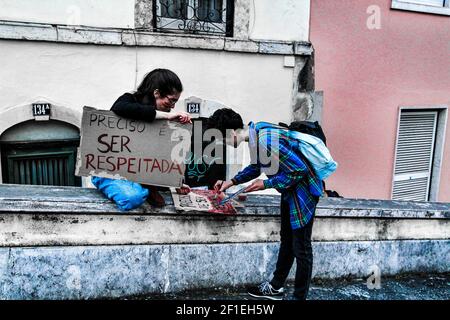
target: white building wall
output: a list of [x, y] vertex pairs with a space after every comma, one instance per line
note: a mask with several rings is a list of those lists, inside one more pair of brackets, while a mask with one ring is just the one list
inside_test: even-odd
[[[261, 55], [215, 51], [150, 47], [136, 48], [131, 47], [97, 46], [35, 42], [2, 41], [0, 48], [0, 112], [7, 108], [32, 102], [40, 96], [70, 108], [81, 110], [84, 105], [108, 109], [123, 92], [133, 91], [147, 72], [157, 67], [169, 68], [178, 74], [185, 87], [181, 99], [194, 95], [206, 99], [215, 100], [233, 108], [242, 115], [245, 121], [255, 120], [289, 121], [291, 117], [290, 105], [293, 69], [284, 67], [284, 55]], [[182, 109], [183, 105], [179, 103], [176, 108]]]
[[[168, 68], [177, 73], [181, 79], [185, 89], [176, 109], [184, 110], [183, 99], [192, 96], [219, 102], [234, 109], [242, 115], [244, 122], [254, 121], [287, 122], [292, 121], [292, 106], [295, 77], [295, 64], [286, 63], [285, 56], [293, 59], [293, 55], [310, 54], [310, 48], [294, 45], [293, 41], [308, 41], [309, 0], [280, 0], [276, 1], [260, 0], [236, 0], [235, 24], [242, 23], [239, 36], [235, 38], [161, 35], [156, 33], [143, 33], [136, 35], [129, 32], [122, 32], [120, 28], [134, 28], [135, 13], [135, 0], [0, 0], [0, 65], [0, 134], [14, 124], [31, 118], [31, 103], [45, 101], [53, 104], [59, 119], [76, 125], [81, 119], [82, 107], [86, 105], [98, 108], [109, 109], [115, 100], [125, 92], [133, 91], [147, 73], [155, 68]], [[245, 146], [241, 146], [236, 153], [230, 152], [229, 159], [234, 158], [240, 164], [228, 167], [229, 177], [249, 162]], [[112, 28], [119, 29], [98, 31], [82, 28], [48, 26], [48, 24]], [[10, 23], [4, 21], [43, 23], [32, 28], [27, 25]], [[6, 39], [27, 39], [36, 41], [19, 41]], [[139, 45], [134, 47], [137, 38]]]
[[80, 25], [98, 27], [129, 28], [134, 28], [134, 6], [135, 0], [38, 0], [0, 0], [0, 20], [41, 23], [69, 25]]
[[[134, 28], [135, 22], [134, 14], [135, 10], [135, 0], [11, 0], [0, 0], [0, 20], [69, 25], [79, 25], [97, 27], [126, 28]], [[250, 8], [249, 35], [250, 39], [261, 40], [308, 41], [309, 33], [310, 0], [247, 0]]]

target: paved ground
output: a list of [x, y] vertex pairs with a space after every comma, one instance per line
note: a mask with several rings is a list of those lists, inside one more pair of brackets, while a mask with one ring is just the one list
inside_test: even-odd
[[[308, 299], [315, 300], [450, 300], [450, 273], [445, 274], [428, 275], [406, 275], [390, 278], [381, 279], [381, 289], [369, 289], [367, 285], [367, 280], [365, 279], [323, 281], [319, 280], [313, 281], [310, 291]], [[147, 300], [160, 299], [176, 300], [183, 299], [206, 300], [253, 300], [246, 293], [245, 289], [231, 289], [217, 288], [210, 291], [202, 291], [188, 292], [177, 294], [172, 294], [142, 297], [134, 297], [134, 299], [143, 299]], [[291, 283], [287, 289], [287, 297], [293, 290]]]

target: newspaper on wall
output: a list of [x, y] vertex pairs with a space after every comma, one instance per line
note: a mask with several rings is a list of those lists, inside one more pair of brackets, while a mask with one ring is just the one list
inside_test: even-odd
[[236, 210], [231, 201], [227, 202], [221, 206], [219, 203], [220, 199], [216, 199], [216, 195], [217, 193], [213, 190], [203, 190], [193, 189], [189, 194], [185, 195], [181, 195], [176, 193], [175, 189], [171, 188], [172, 197], [174, 202], [175, 207], [177, 210], [190, 211], [199, 211], [222, 214], [236, 214]]

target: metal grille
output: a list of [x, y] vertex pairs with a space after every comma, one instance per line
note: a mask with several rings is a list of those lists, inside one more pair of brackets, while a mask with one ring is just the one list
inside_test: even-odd
[[12, 161], [13, 169], [12, 183], [19, 184], [48, 185], [52, 185], [63, 186], [68, 185], [69, 180], [68, 163], [68, 157], [56, 157], [58, 158], [28, 159], [16, 159]]
[[66, 186], [79, 186], [81, 182], [79, 178], [74, 176], [75, 164], [75, 158], [76, 154], [74, 148], [68, 147], [72, 150], [39, 152], [23, 150], [11, 150], [4, 155], [2, 164], [5, 183], [18, 184], [43, 185]]
[[423, 112], [401, 111], [397, 145], [392, 200], [408, 200], [427, 201], [428, 199], [435, 138], [437, 118], [437, 111], [429, 112]]
[[166, 32], [164, 31], [198, 34], [232, 36], [232, 14], [233, 1], [225, 0], [154, 0], [154, 10], [156, 26], [155, 27], [157, 31]]

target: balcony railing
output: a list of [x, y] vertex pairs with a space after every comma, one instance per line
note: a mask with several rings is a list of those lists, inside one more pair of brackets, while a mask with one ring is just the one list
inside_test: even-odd
[[227, 36], [232, 36], [233, 14], [233, 1], [227, 0], [155, 0], [154, 3], [155, 30], [161, 32], [168, 32], [197, 34]]

